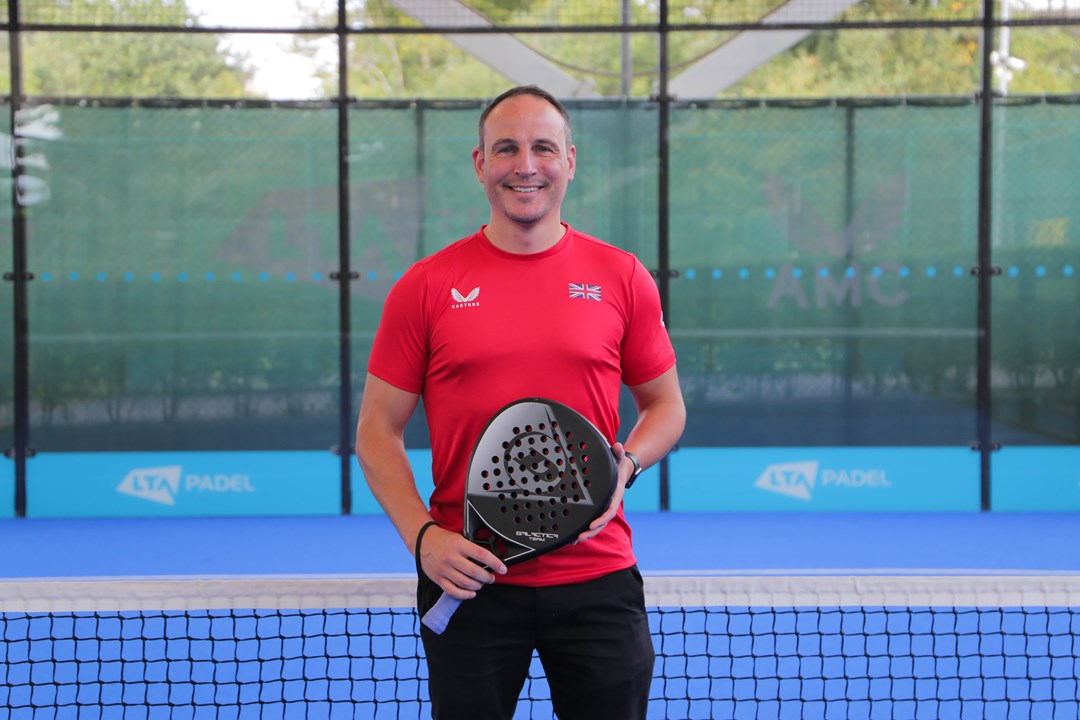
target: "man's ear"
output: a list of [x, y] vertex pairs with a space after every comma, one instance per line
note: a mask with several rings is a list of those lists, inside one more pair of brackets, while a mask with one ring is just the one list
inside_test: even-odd
[[478, 146], [473, 149], [472, 153], [472, 157], [475, 171], [479, 182], [483, 183], [483, 178], [482, 176], [485, 158], [483, 150]]
[[570, 145], [568, 149], [567, 157], [569, 168], [568, 177], [568, 181], [573, 180], [576, 167], [576, 146]]

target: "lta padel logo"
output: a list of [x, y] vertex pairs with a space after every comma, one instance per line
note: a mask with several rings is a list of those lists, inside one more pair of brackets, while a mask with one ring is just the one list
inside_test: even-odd
[[171, 506], [175, 505], [175, 498], [179, 489], [180, 477], [182, 470], [181, 466], [167, 466], [152, 468], [143, 468], [131, 470], [116, 488], [118, 492], [151, 501], [157, 503]]
[[766, 468], [753, 484], [757, 488], [806, 501], [812, 500], [815, 489], [824, 492], [828, 489], [842, 489], [887, 488], [892, 486], [884, 468], [823, 468], [819, 470], [819, 461], [808, 461], [771, 465]]
[[248, 474], [209, 473], [184, 473], [181, 465], [168, 466], [132, 469], [124, 478], [116, 488], [117, 492], [159, 504], [170, 506], [175, 506], [179, 497], [185, 494], [196, 493], [254, 493], [255, 489]]
[[811, 500], [813, 488], [816, 482], [818, 467], [818, 461], [810, 461], [793, 463], [769, 465], [755, 482], [755, 487], [807, 501]]

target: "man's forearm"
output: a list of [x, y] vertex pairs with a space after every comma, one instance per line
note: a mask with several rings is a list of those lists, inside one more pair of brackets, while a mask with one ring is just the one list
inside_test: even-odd
[[388, 449], [384, 443], [358, 443], [357, 455], [367, 483], [374, 497], [401, 536], [410, 554], [415, 552], [415, 539], [421, 527], [431, 519], [427, 506], [417, 490], [411, 466], [403, 448]]
[[671, 449], [682, 434], [685, 423], [685, 411], [681, 402], [659, 402], [641, 411], [635, 424], [624, 443], [625, 447], [636, 455], [644, 468], [660, 461]]
[[636, 455], [643, 467], [655, 464], [667, 454], [678, 440], [685, 428], [686, 412], [676, 371], [674, 367], [654, 380], [631, 388], [638, 408], [638, 417], [623, 446]]

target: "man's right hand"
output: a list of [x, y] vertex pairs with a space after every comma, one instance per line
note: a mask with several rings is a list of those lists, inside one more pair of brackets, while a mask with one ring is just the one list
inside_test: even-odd
[[421, 567], [425, 574], [450, 596], [462, 600], [472, 599], [482, 587], [495, 581], [496, 574], [502, 575], [507, 572], [506, 565], [490, 551], [458, 534], [438, 527], [431, 527], [422, 539], [420, 550]]

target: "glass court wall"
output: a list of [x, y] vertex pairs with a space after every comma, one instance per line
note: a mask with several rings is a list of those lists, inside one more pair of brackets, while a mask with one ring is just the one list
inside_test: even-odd
[[[1080, 289], [1075, 274], [1080, 243], [1080, 14], [1067, 4], [785, 2], [344, 2], [308, 0], [284, 15], [238, 2], [9, 0], [4, 6], [5, 134], [12, 146], [0, 222], [0, 323], [5, 359], [0, 365], [0, 516], [304, 514], [377, 512], [351, 450], [368, 351], [387, 291], [412, 262], [476, 230], [487, 218], [487, 204], [470, 166], [478, 115], [487, 100], [514, 84], [537, 83], [555, 92], [570, 108], [580, 165], [563, 211], [571, 225], [637, 253], [659, 283], [690, 417], [679, 447], [643, 477], [626, 503], [637, 510], [977, 510], [1080, 509], [1075, 465], [1080, 437]], [[431, 482], [422, 411], [406, 435], [420, 484]]]

